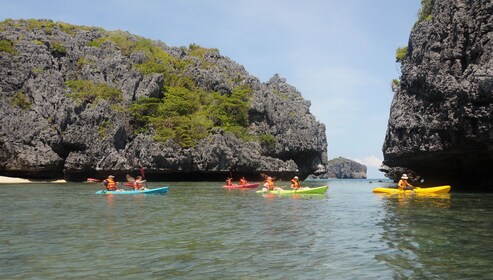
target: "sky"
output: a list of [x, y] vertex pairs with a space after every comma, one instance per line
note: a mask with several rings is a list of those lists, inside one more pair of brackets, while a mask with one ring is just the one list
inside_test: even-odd
[[77, 25], [95, 26], [110, 30], [122, 30], [154, 40], [159, 40], [170, 46], [188, 46], [192, 43], [208, 48], [216, 48], [224, 55], [244, 66], [249, 73], [264, 82], [268, 81], [274, 74], [278, 74], [299, 91], [305, 99], [311, 101], [310, 111], [318, 121], [325, 124], [329, 159], [343, 157], [355, 160], [368, 166], [368, 178], [385, 178], [378, 169], [383, 159], [382, 147], [385, 136], [393, 93], [390, 86], [392, 79], [399, 78], [399, 66], [395, 61], [395, 49], [407, 45], [411, 29], [417, 18], [421, 0], [186, 0], [27, 0], [0, 0], [0, 20], [11, 19], [51, 19]]

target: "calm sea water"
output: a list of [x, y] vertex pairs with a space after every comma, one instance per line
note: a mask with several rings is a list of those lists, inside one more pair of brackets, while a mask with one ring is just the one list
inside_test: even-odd
[[220, 187], [221, 183], [211, 182], [151, 183], [150, 187], [171, 186], [167, 195], [107, 196], [93, 194], [101, 186], [80, 183], [52, 184], [0, 185], [0, 279], [459, 279], [493, 279], [493, 194], [460, 193], [436, 197], [391, 197], [371, 193], [372, 188], [389, 185], [375, 180], [333, 180], [304, 183], [312, 186], [330, 184], [327, 195], [303, 197], [264, 197], [251, 190], [227, 190]]

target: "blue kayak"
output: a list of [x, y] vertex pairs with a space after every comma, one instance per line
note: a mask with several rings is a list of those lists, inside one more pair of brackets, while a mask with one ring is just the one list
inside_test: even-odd
[[164, 194], [168, 192], [168, 187], [161, 187], [159, 188], [150, 189], [140, 190], [119, 190], [115, 191], [101, 190], [96, 192], [96, 194]]

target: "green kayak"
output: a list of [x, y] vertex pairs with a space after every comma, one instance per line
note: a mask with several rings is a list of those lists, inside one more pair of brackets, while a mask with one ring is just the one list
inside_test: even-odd
[[281, 195], [288, 194], [323, 194], [327, 191], [328, 187], [329, 186], [320, 186], [322, 187], [311, 188], [307, 188], [299, 190], [274, 190], [270, 191], [262, 190], [256, 191], [256, 193], [263, 194], [277, 194]]

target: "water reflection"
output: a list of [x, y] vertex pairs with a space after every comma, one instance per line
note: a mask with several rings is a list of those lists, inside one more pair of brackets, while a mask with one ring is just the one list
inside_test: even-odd
[[394, 200], [397, 206], [402, 207], [407, 207], [442, 208], [446, 208], [450, 207], [450, 200], [451, 196], [449, 193], [441, 194], [411, 194], [413, 195], [405, 194], [395, 194], [375, 193], [374, 195], [383, 198], [381, 199]]
[[[448, 194], [429, 196], [382, 196], [385, 216], [379, 224], [382, 228], [381, 241], [387, 245], [389, 250], [375, 255], [375, 259], [383, 262], [393, 269], [395, 278], [403, 278], [422, 279], [433, 278], [438, 275], [443, 279], [460, 279], [469, 278], [474, 279], [483, 278], [487, 275], [493, 276], [491, 268], [493, 264], [492, 236], [493, 224], [490, 219], [492, 212], [484, 213], [485, 205], [463, 205]], [[488, 245], [485, 247], [481, 247], [474, 244]]]

